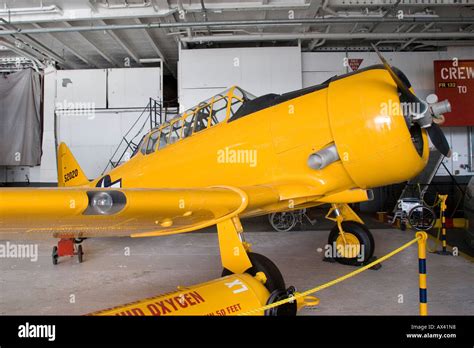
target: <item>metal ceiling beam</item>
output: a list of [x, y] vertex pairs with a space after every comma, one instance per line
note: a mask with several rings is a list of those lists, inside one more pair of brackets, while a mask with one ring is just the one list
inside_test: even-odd
[[453, 38], [460, 39], [474, 39], [474, 33], [452, 32], [438, 32], [434, 33], [424, 32], [394, 33], [315, 33], [311, 33], [273, 34], [232, 35], [225, 35], [203, 36], [188, 38], [182, 38], [183, 41], [190, 43], [217, 42], [228, 42], [243, 41], [247, 42], [254, 41], [284, 41], [312, 39], [341, 40], [347, 40], [356, 39], [361, 40], [406, 39], [455, 39]]
[[[107, 33], [129, 56], [133, 58], [134, 61], [140, 65], [140, 57], [134, 52], [132, 48], [121, 39], [119, 38], [115, 32], [111, 30], [107, 30]], [[107, 25], [106, 23], [102, 21], [98, 21], [100, 25]]]
[[[0, 45], [1, 45], [7, 48], [11, 51], [25, 58], [30, 59], [34, 59], [35, 65], [41, 64], [44, 68], [42, 61], [45, 57], [42, 53], [37, 51], [26, 45], [22, 44], [23, 45], [18, 45], [18, 39], [12, 38], [7, 39], [3, 38], [0, 41]], [[13, 43], [10, 39], [14, 40]]]
[[[400, 6], [407, 7], [426, 7], [430, 6], [445, 7], [468, 6], [474, 5], [474, 0], [466, 0], [462, 1], [456, 0], [424, 0], [420, 1], [408, 0], [401, 0]], [[334, 8], [340, 7], [347, 8], [353, 8], [380, 7], [384, 7], [394, 5], [398, 0], [360, 0], [356, 1], [338, 0], [331, 0], [331, 6]]]
[[35, 68], [38, 72], [39, 68], [44, 68], [45, 66], [44, 64], [39, 61], [36, 57], [25, 51], [21, 49], [16, 47], [15, 44], [8, 42], [4, 39], [0, 40], [0, 44], [8, 48], [19, 55], [29, 59], [32, 61], [35, 66]]
[[[407, 47], [417, 39], [413, 38], [412, 38], [402, 45], [399, 49], [399, 51], [401, 51]], [[424, 27], [421, 31], [422, 32], [424, 32], [429, 29], [434, 25], [434, 23], [430, 23]]]
[[[45, 13], [41, 12], [25, 14], [18, 13], [10, 16], [10, 23], [15, 24], [37, 22], [92, 21], [96, 20], [119, 19], [148, 18], [166, 17], [178, 12], [178, 7], [174, 6], [162, 9], [160, 5], [161, 0], [154, 0], [153, 4], [142, 6], [135, 6], [127, 5], [119, 7], [115, 6], [106, 7], [95, 1], [88, 1], [83, 8], [77, 8], [73, 9], [65, 8], [58, 12]], [[248, 2], [237, 1], [231, 2], [206, 4], [207, 11], [217, 13], [237, 11], [265, 11], [276, 10], [280, 11], [295, 10], [304, 10], [309, 6], [303, 2], [293, 2], [289, 1], [285, 3], [281, 2], [264, 5], [253, 2]], [[202, 11], [201, 3], [184, 3], [184, 10], [188, 13], [197, 13]]]
[[[78, 34], [93, 48], [96, 52], [111, 64], [115, 66], [121, 66], [114, 59], [105, 53], [105, 52], [98, 48], [96, 44], [91, 40], [86, 37], [80, 32]], [[62, 23], [68, 28], [74, 28], [74, 26], [67, 22]]]
[[27, 35], [25, 35], [20, 38], [23, 40], [30, 45], [31, 45], [35, 48], [40, 51], [50, 59], [58, 63], [63, 66], [68, 67], [76, 67], [78, 66], [74, 64], [70, 62], [69, 62], [62, 57], [51, 49], [43, 44], [37, 40]]
[[152, 6], [153, 6], [155, 11], [164, 10], [170, 10], [171, 7], [170, 6], [167, 0], [151, 0]]
[[[306, 14], [306, 18], [314, 19], [315, 18], [322, 7], [322, 0], [309, 0], [309, 7], [307, 11], [305, 12]], [[303, 26], [302, 31], [303, 32], [308, 32], [311, 27], [311, 25], [306, 25], [308, 26]]]
[[[382, 18], [386, 18], [390, 15], [399, 7], [400, 3], [403, 0], [396, 0], [396, 2], [384, 13]], [[369, 30], [369, 32], [373, 32], [380, 24], [382, 22], [376, 22], [378, 23], [374, 23]]]
[[[62, 40], [52, 33], [46, 33], [48, 32], [45, 33], [50, 35], [63, 45], [66, 50], [78, 58], [85, 63], [90, 66], [97, 67], [99, 67], [96, 63], [92, 62], [79, 53], [75, 50], [70, 47]], [[32, 23], [33, 26], [39, 30], [43, 30], [48, 28], [42, 28], [39, 24], [35, 23]]]
[[[162, 18], [163, 21], [169, 21], [167, 22], [177, 23], [177, 21], [175, 17], [175, 14], [172, 15], [167, 17]], [[156, 2], [160, 4], [165, 8], [170, 8], [170, 6], [168, 2], [168, 0], [157, 0]], [[187, 18], [186, 14], [182, 8], [182, 1], [178, 0], [177, 5], [178, 3], [178, 8], [183, 11], [182, 13], [184, 18], [182, 20], [187, 22]], [[187, 44], [183, 43], [180, 42], [179, 37], [175, 36], [173, 38], [178, 45], [181, 45], [181, 43], [184, 48], [187, 48]], [[192, 30], [188, 28], [187, 36], [192, 36]], [[172, 30], [167, 30], [168, 33], [172, 32]]]
[[[172, 74], [172, 75], [176, 77], [174, 71], [170, 66], [165, 56], [158, 46], [158, 45], [153, 38], [149, 32], [148, 29], [143, 29], [143, 33], [144, 33], [147, 40], [152, 47], [156, 54], [161, 58], [163, 63], [168, 69]], [[134, 20], [137, 24], [138, 25], [145, 25], [139, 18], [135, 18]], [[168, 23], [171, 24], [178, 24], [176, 23]]]
[[[68, 62], [49, 48], [44, 45], [40, 42], [28, 35], [11, 35], [10, 37], [14, 40], [22, 43], [34, 53], [40, 60], [45, 58], [57, 62], [63, 66], [68, 67], [75, 67], [75, 65]], [[18, 30], [15, 26], [8, 24], [4, 19], [0, 19], [5, 24], [0, 26], [4, 31], [6, 27], [7, 29]]]
[[379, 22], [388, 23], [430, 23], [432, 22], [442, 24], [467, 24], [474, 23], [474, 17], [461, 17], [457, 18], [449, 17], [427, 16], [412, 16], [407, 15], [402, 19], [395, 18], [371, 17], [342, 17], [305, 19], [255, 20], [227, 21], [189, 22], [163, 23], [144, 23], [135, 18], [136, 24], [118, 24], [87, 26], [51, 27], [38, 29], [25, 29], [0, 31], [0, 36], [20, 33], [25, 34], [57, 33], [72, 32], [102, 31], [107, 30], [146, 29], [192, 28], [200, 28], [213, 27], [217, 28], [228, 27], [245, 27], [290, 25], [333, 24], [375, 23]]
[[95, 0], [86, 0], [87, 5], [89, 6], [92, 12], [96, 13], [98, 10], [96, 2], [98, 1]]

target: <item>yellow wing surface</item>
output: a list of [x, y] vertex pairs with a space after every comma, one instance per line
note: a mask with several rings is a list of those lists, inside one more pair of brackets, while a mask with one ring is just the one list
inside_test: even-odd
[[75, 187], [65, 188], [39, 188], [35, 189], [15, 188], [0, 190], [0, 239], [30, 239], [39, 237], [76, 238], [118, 236], [129, 236], [136, 237], [152, 235], [162, 235], [187, 232], [213, 225], [239, 214], [248, 206], [248, 196], [243, 190], [227, 187], [172, 189], [124, 189]]

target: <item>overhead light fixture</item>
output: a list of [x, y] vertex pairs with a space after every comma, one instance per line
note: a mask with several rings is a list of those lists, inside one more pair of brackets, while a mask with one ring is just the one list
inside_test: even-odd
[[143, 59], [139, 59], [139, 62], [143, 64], [152, 63], [160, 63], [163, 61], [159, 58], [141, 58]]

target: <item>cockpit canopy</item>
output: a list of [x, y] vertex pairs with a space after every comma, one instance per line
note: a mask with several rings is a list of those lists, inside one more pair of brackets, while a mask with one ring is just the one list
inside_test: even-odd
[[144, 136], [137, 149], [143, 154], [146, 155], [154, 152], [187, 137], [206, 129], [228, 121], [240, 108], [246, 102], [255, 98], [255, 96], [236, 86], [234, 86], [212, 97], [196, 106], [185, 111]]

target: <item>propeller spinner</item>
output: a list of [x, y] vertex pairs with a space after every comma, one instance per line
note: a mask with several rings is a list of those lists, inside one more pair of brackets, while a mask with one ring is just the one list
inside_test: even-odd
[[422, 100], [416, 96], [399, 75], [394, 70], [378, 50], [375, 45], [372, 44], [372, 46], [379, 57], [382, 63], [396, 84], [404, 100], [406, 100], [409, 104], [409, 120], [412, 124], [414, 123], [418, 124], [421, 128], [425, 128], [432, 143], [444, 156], [449, 157], [451, 156], [451, 150], [444, 134], [439, 125], [444, 122], [444, 118], [443, 114], [451, 111], [451, 106], [448, 100], [438, 102], [436, 96], [434, 99], [429, 97], [427, 101]]

